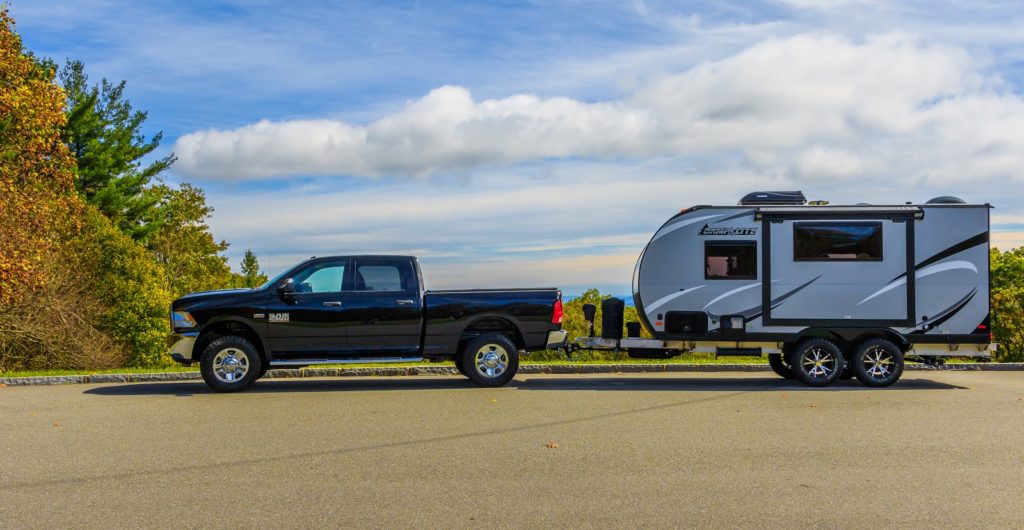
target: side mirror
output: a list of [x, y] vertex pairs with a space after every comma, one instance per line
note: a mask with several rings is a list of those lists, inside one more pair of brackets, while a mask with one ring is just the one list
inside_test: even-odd
[[289, 295], [295, 293], [295, 284], [293, 278], [287, 278], [282, 284], [278, 286], [277, 290], [278, 294], [283, 295]]

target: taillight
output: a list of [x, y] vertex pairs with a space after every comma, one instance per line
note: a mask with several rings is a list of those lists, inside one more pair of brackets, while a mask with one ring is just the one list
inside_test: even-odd
[[564, 315], [562, 302], [560, 298], [555, 302], [551, 319], [551, 324], [562, 324]]

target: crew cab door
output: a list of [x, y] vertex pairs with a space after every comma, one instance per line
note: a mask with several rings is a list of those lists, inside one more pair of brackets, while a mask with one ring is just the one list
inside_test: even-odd
[[351, 285], [347, 284], [343, 299], [346, 309], [345, 315], [350, 350], [358, 353], [391, 356], [414, 355], [419, 352], [423, 312], [421, 292], [414, 262], [407, 258], [371, 257], [354, 257]]
[[284, 358], [301, 356], [311, 353], [333, 353], [344, 352], [349, 346], [346, 327], [347, 319], [342, 287], [350, 270], [351, 262], [350, 258], [337, 258], [312, 262], [292, 274], [296, 292], [288, 294], [273, 294], [267, 309], [267, 336], [274, 356]]

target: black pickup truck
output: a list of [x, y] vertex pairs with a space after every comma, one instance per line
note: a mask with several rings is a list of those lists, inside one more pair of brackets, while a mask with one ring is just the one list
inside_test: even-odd
[[321, 257], [304, 261], [257, 288], [192, 293], [174, 301], [171, 308], [172, 336], [170, 357], [182, 364], [199, 363], [204, 380], [215, 391], [235, 391], [247, 387], [273, 367], [295, 367], [351, 361], [441, 360], [452, 359], [461, 373], [480, 386], [500, 386], [510, 381], [518, 369], [519, 352], [563, 348], [567, 335], [561, 328], [563, 312], [559, 289], [520, 289], [424, 291], [419, 263], [415, 257], [366, 255]]

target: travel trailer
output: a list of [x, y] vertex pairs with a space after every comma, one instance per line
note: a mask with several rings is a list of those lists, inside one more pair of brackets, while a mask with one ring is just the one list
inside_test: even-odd
[[577, 339], [578, 347], [590, 349], [620, 349], [637, 358], [667, 358], [686, 351], [731, 355], [766, 355], [778, 375], [796, 378], [811, 386], [825, 386], [844, 376], [854, 376], [867, 386], [890, 386], [900, 378], [906, 360], [940, 364], [948, 357], [987, 357], [994, 351], [989, 326], [989, 204], [967, 204], [955, 197], [940, 197], [923, 204], [871, 205], [831, 205], [821, 201], [807, 202], [801, 192], [760, 192], [748, 194], [735, 206], [694, 206], [674, 215], [654, 234], [637, 261], [633, 277], [633, 296], [640, 320], [653, 339], [640, 338], [639, 325], [633, 324], [622, 339], [621, 300], [606, 301], [603, 335]]

